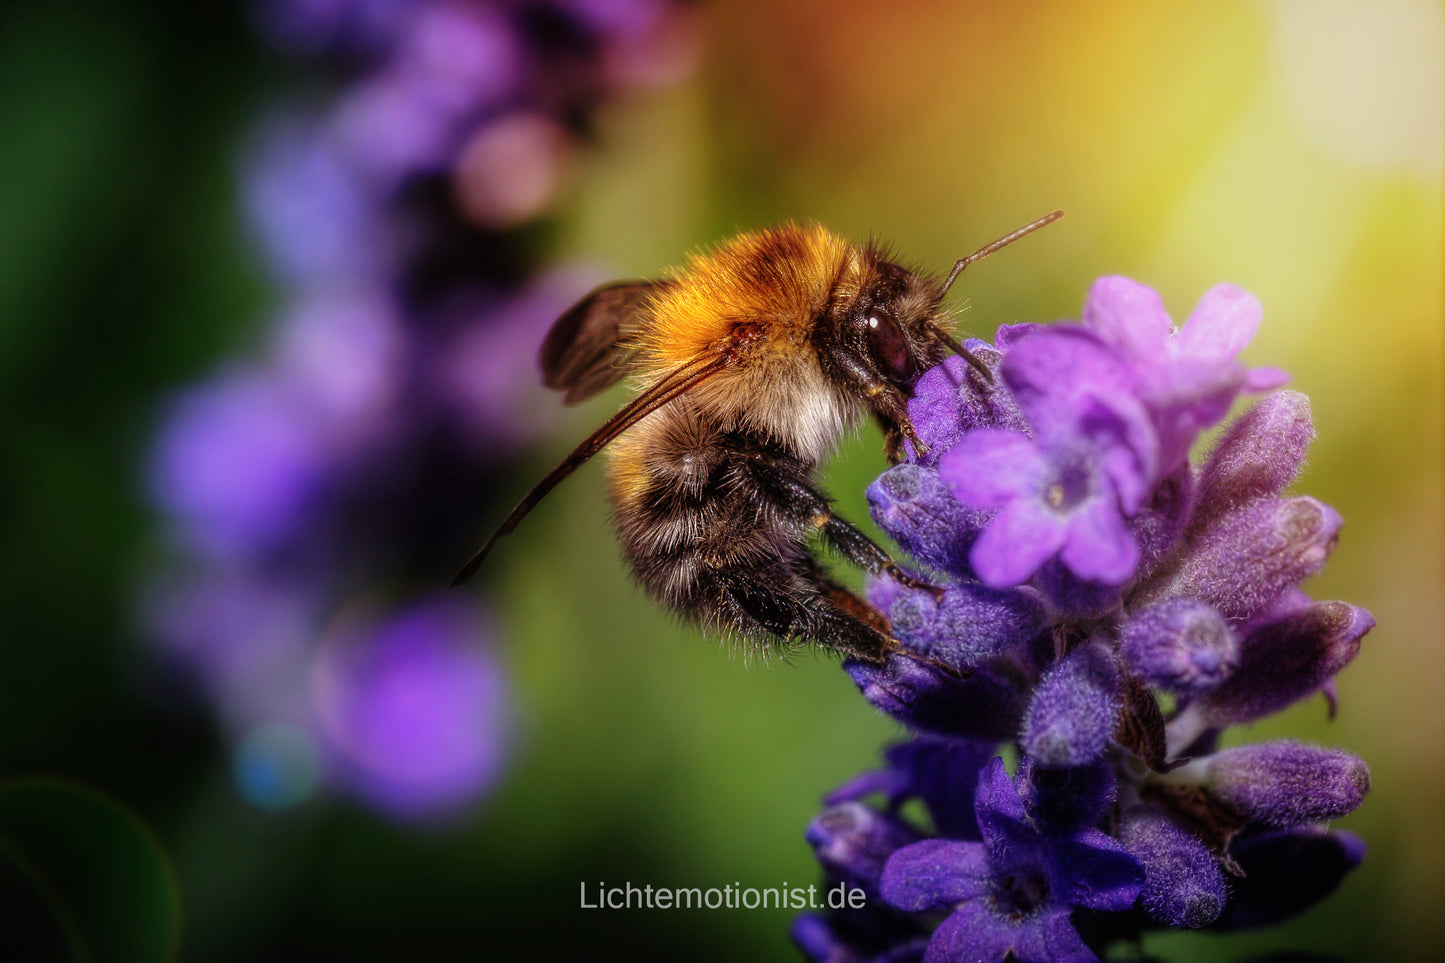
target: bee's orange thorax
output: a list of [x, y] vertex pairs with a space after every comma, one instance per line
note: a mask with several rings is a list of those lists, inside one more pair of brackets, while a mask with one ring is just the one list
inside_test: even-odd
[[684, 269], [675, 273], [676, 282], [655, 297], [648, 312], [653, 322], [637, 335], [639, 378], [645, 383], [714, 351], [730, 340], [739, 324], [762, 324], [766, 342], [779, 350], [792, 350], [808, 341], [815, 319], [848, 266], [851, 257], [849, 243], [818, 225], [785, 225], [742, 235], [711, 251], [692, 255]]

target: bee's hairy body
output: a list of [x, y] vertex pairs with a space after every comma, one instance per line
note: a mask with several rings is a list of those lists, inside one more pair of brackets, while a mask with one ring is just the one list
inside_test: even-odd
[[870, 413], [883, 428], [888, 459], [902, 459], [905, 439], [922, 452], [906, 408], [916, 377], [952, 352], [960, 353], [987, 382], [992, 375], [947, 332], [942, 298], [965, 265], [1061, 216], [1055, 212], [957, 262], [945, 281], [902, 267], [875, 244], [854, 245], [816, 225], [788, 225], [740, 236], [690, 261], [663, 280], [615, 283], [598, 288], [557, 320], [543, 344], [540, 359], [546, 382], [575, 404], [631, 375], [638, 390], [634, 398], [531, 490], [455, 580], [470, 576], [499, 537], [508, 533], [558, 482], [610, 444], [609, 483], [613, 516], [625, 557], [645, 591], [668, 607], [709, 627], [753, 643], [812, 641], [841, 654], [877, 664], [902, 650], [882, 614], [826, 574], [809, 547], [816, 538], [870, 572], [884, 572], [906, 585], [928, 589], [898, 568], [883, 549], [838, 515], [816, 485], [815, 471], [845, 430]]
[[[624, 555], [644, 589], [662, 604], [711, 628], [756, 644], [775, 639], [826, 639], [834, 648], [875, 661], [894, 646], [883, 618], [823, 572], [809, 543], [830, 526], [844, 525], [817, 491], [814, 475], [818, 463], [866, 410], [866, 399], [840, 385], [824, 347], [831, 322], [877, 280], [885, 256], [874, 248], [857, 248], [821, 228], [788, 226], [739, 237], [710, 254], [695, 257], [673, 283], [652, 298], [629, 335], [641, 389], [719, 345], [741, 345], [746, 358], [639, 422], [613, 444], [609, 475], [613, 514]], [[934, 292], [920, 287], [919, 305], [935, 303]], [[880, 549], [870, 568], [887, 563]]]

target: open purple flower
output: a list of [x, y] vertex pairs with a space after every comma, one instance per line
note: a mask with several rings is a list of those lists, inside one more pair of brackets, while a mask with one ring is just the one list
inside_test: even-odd
[[1238, 393], [1267, 390], [1282, 385], [1289, 376], [1275, 368], [1247, 369], [1235, 359], [1257, 331], [1263, 311], [1257, 299], [1234, 285], [1222, 284], [1208, 290], [1182, 328], [1175, 328], [1157, 292], [1126, 277], [1103, 277], [1093, 284], [1083, 310], [1083, 326], [1116, 348], [1134, 373], [1137, 392], [1151, 412], [1160, 441], [1160, 467], [1167, 472], [1184, 459], [1199, 431], [1221, 420]]
[[1131, 392], [1131, 375], [1111, 350], [1077, 328], [1038, 331], [1019, 340], [1004, 358], [1003, 374], [1034, 430], [1032, 438], [1023, 431], [982, 427], [964, 433], [956, 445], [939, 459], [939, 472], [960, 502], [973, 508], [998, 510], [969, 553], [973, 568], [987, 585], [1006, 586], [1026, 581], [1056, 554], [1079, 579], [1119, 586], [1131, 577], [1139, 561], [1139, 549], [1125, 522], [1140, 511], [1153, 480], [1156, 442], [1143, 408]]
[[1027, 814], [1022, 798], [997, 757], [984, 768], [976, 802], [976, 813], [983, 840], [978, 843], [933, 839], [907, 845], [890, 856], [881, 881], [883, 899], [899, 909], [918, 912], [950, 908], [951, 912], [934, 934], [923, 960], [985, 959], [1002, 960], [1010, 952], [1023, 963], [1098, 959], [1074, 929], [1069, 916], [1077, 908], [1119, 912], [1131, 908], [1143, 885], [1143, 870], [1118, 842], [1094, 829], [1056, 837], [1042, 835]]

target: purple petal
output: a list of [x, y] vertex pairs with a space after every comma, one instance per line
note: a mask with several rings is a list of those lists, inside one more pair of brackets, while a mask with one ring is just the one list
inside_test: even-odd
[[1110, 398], [1091, 399], [1077, 427], [1092, 446], [1099, 451], [1102, 470], [1114, 487], [1124, 514], [1132, 517], [1142, 506], [1154, 481], [1155, 466], [1158, 462], [1160, 439], [1151, 424], [1149, 414], [1137, 400], [1131, 397], [1117, 396]]
[[1011, 587], [1024, 581], [1036, 572], [1040, 566], [1063, 546], [1068, 532], [1067, 518], [1051, 512], [1032, 500], [1018, 499], [1005, 508], [985, 529], [970, 551], [970, 561], [974, 570], [985, 584], [997, 588]]
[[1244, 390], [1253, 393], [1268, 391], [1288, 383], [1291, 377], [1288, 372], [1278, 368], [1266, 366], [1262, 366], [1248, 369], [1244, 382]]
[[1221, 284], [1209, 289], [1173, 340], [1174, 355], [1179, 358], [1192, 357], [1207, 359], [1232, 360], [1252, 339], [1257, 331], [1262, 317], [1262, 306], [1254, 296], [1232, 284]]
[[1299, 392], [1282, 391], [1262, 399], [1231, 422], [1210, 454], [1200, 474], [1197, 516], [1191, 527], [1197, 530], [1211, 524], [1233, 509], [1253, 499], [1280, 494], [1296, 477], [1303, 466], [1308, 448], [1315, 435], [1308, 398]]
[[1213, 725], [1252, 721], [1273, 713], [1314, 693], [1353, 659], [1360, 649], [1360, 640], [1376, 623], [1368, 611], [1340, 602], [1321, 602], [1250, 630], [1241, 641], [1239, 668], [1203, 699], [1192, 705]]
[[1351, 833], [1339, 831], [1327, 832], [1311, 826], [1238, 836], [1231, 844], [1230, 853], [1246, 874], [1235, 880], [1231, 899], [1215, 928], [1228, 930], [1252, 928], [1273, 924], [1301, 912], [1332, 893], [1347, 874], [1360, 864], [1365, 854], [1364, 842]]
[[1239, 639], [1224, 618], [1211, 607], [1197, 599], [1174, 597], [1144, 608], [1130, 616], [1120, 628], [1121, 650], [1131, 673], [1152, 684], [1186, 696], [1202, 695], [1218, 685], [1233, 672], [1239, 661]]
[[825, 869], [863, 888], [872, 890], [878, 882], [886, 862], [894, 852], [917, 839], [917, 833], [897, 819], [857, 802], [845, 802], [829, 807], [816, 817], [806, 831], [805, 838], [812, 847], [819, 862]]
[[1131, 908], [1144, 885], [1145, 873], [1139, 861], [1129, 854], [1119, 842], [1100, 831], [1089, 829], [1076, 837], [1057, 842], [1053, 849], [1053, 868], [1055, 872], [1056, 901], [1069, 905], [1110, 912], [1119, 912]]
[[1163, 566], [1167, 564], [1185, 532], [1195, 506], [1195, 477], [1193, 468], [1186, 459], [1178, 468], [1155, 484], [1137, 513], [1128, 519], [1128, 528], [1140, 551], [1141, 559], [1136, 578], [1142, 583], [1151, 581]]
[[898, 908], [911, 911], [924, 911], [988, 895], [990, 870], [982, 844], [939, 839], [926, 839], [901, 848], [892, 854], [883, 870], [880, 887], [883, 900]]
[[1162, 359], [1168, 341], [1174, 330], [1172, 322], [1164, 308], [1160, 296], [1154, 290], [1125, 277], [1113, 276], [1099, 279], [1091, 288], [1084, 305], [1082, 321], [1085, 327], [1124, 352], [1130, 359], [1146, 363]]
[[[1001, 758], [994, 756], [981, 772], [975, 799], [975, 815], [985, 841], [992, 847], [996, 847], [1019, 835], [1020, 828], [1027, 825], [1027, 816], [1023, 801]], [[1033, 833], [1029, 831], [1030, 842]]]
[[1043, 457], [1032, 440], [1020, 432], [994, 429], [976, 429], [965, 434], [953, 448], [939, 460], [939, 475], [949, 486], [958, 500], [966, 505], [981, 509], [1001, 509], [1030, 486], [1043, 470]]
[[949, 587], [938, 601], [929, 592], [905, 589], [893, 597], [889, 606], [885, 609], [895, 634], [912, 650], [941, 661], [957, 669], [969, 669], [992, 657], [1022, 648], [1042, 630], [1046, 620], [1044, 607], [1036, 595], [1028, 591], [991, 589], [972, 582]]
[[1118, 788], [1113, 766], [1106, 757], [1087, 765], [1075, 767], [1046, 767], [1026, 758], [1020, 774], [1026, 785], [1028, 808], [1037, 822], [1047, 824], [1047, 832], [1074, 829], [1097, 822], [1117, 798]]
[[875, 793], [884, 794], [892, 802], [905, 796], [910, 786], [908, 775], [895, 769], [867, 770], [850, 779], [824, 796], [823, 801], [825, 805], [832, 806], [843, 802], [856, 801]]
[[868, 702], [913, 729], [945, 735], [988, 740], [1007, 739], [1015, 734], [1025, 706], [1022, 693], [1015, 682], [980, 666], [962, 680], [909, 656], [892, 655], [884, 667], [851, 660], [843, 665]]
[[1134, 397], [1135, 375], [1117, 351], [1083, 328], [1066, 325], [1057, 325], [1023, 340], [1006, 355], [1001, 370], [1004, 379], [1041, 439], [1068, 438], [1076, 434], [1078, 425], [1090, 407], [1100, 399], [1107, 399], [1110, 407], [1124, 411]]
[[[951, 356], [922, 375], [915, 385], [908, 406], [909, 415], [919, 436], [929, 447], [928, 454], [912, 459], [918, 464], [931, 467], [936, 465], [941, 455], [956, 445], [959, 438], [970, 430], [987, 427], [1025, 431], [1029, 426], [1009, 391], [983, 385], [963, 357]], [[964, 345], [994, 373], [995, 381], [999, 380], [998, 371], [1002, 356], [997, 348], [975, 339], [971, 339]]]
[[1097, 963], [1098, 957], [1085, 945], [1072, 925], [1069, 912], [1063, 907], [1046, 906], [1017, 922], [992, 910], [983, 899], [961, 904], [936, 930], [924, 958], [924, 963], [957, 963], [962, 960], [989, 963], [1010, 959], [1025, 963]]
[[877, 479], [867, 491], [870, 512], [875, 522], [911, 556], [931, 566], [956, 575], [972, 577], [967, 554], [990, 517], [987, 513], [960, 504], [934, 470], [917, 465], [905, 463], [893, 467]]
[[906, 796], [916, 796], [924, 803], [939, 834], [952, 839], [978, 840], [979, 834], [974, 812], [974, 802], [983, 767], [994, 755], [995, 743], [984, 741], [921, 736], [891, 748], [886, 753], [891, 772], [902, 774], [907, 782], [906, 790], [890, 802], [896, 803]]
[[1113, 498], [1093, 498], [1071, 517], [1061, 559], [1079, 577], [1111, 585], [1122, 585], [1132, 576], [1139, 561], [1139, 550], [1120, 516]]
[[1183, 564], [1169, 587], [1171, 594], [1197, 598], [1211, 605], [1228, 619], [1248, 619], [1285, 590], [1320, 572], [1336, 544], [1343, 521], [1336, 511], [1317, 500], [1304, 496], [1288, 499], [1268, 499], [1252, 502], [1218, 520], [1211, 528], [1187, 540]]

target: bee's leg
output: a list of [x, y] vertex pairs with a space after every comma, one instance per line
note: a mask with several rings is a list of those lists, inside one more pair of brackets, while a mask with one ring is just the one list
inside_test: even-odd
[[941, 589], [911, 577], [896, 564], [887, 552], [860, 530], [834, 512], [830, 502], [785, 461], [755, 452], [749, 459], [753, 481], [779, 510], [799, 527], [800, 534], [816, 531], [845, 558], [869, 572], [886, 574], [905, 587], [929, 591], [937, 597], [943, 593]]
[[719, 573], [718, 586], [721, 605], [717, 618], [727, 626], [751, 637], [764, 636], [811, 641], [846, 656], [877, 665], [885, 663], [889, 654], [901, 651], [900, 643], [888, 634], [887, 621], [868, 604], [844, 588], [816, 576], [770, 579], [753, 572]]
[[907, 453], [903, 446], [904, 440], [912, 444], [916, 456], [921, 457], [931, 449], [918, 435], [907, 410], [906, 397], [892, 385], [882, 385], [877, 393], [870, 396], [876, 418], [882, 427], [885, 437], [885, 454], [893, 465], [905, 459]]
[[926, 591], [938, 598], [945, 592], [942, 588], [914, 578], [901, 569], [884, 550], [875, 543], [863, 532], [841, 517], [830, 512], [820, 525], [824, 537], [840, 554], [874, 574], [884, 574], [907, 588]]
[[951, 665], [926, 655], [911, 651], [894, 637], [888, 619], [870, 604], [845, 587], [824, 578], [821, 583], [826, 597], [836, 608], [865, 622], [887, 635], [891, 647], [883, 655], [895, 653], [933, 667], [955, 678], [964, 678], [968, 673]]
[[906, 456], [902, 440], [912, 443], [916, 455], [923, 456], [930, 448], [917, 434], [907, 410], [907, 398], [897, 386], [885, 380], [848, 348], [836, 347], [826, 354], [827, 362], [841, 371], [849, 381], [862, 387], [869, 404], [885, 433], [885, 454], [891, 463], [896, 464]]
[[884, 439], [884, 454], [891, 465], [896, 465], [905, 460], [908, 454], [904, 444], [906, 440], [903, 433], [897, 425], [883, 425]]

